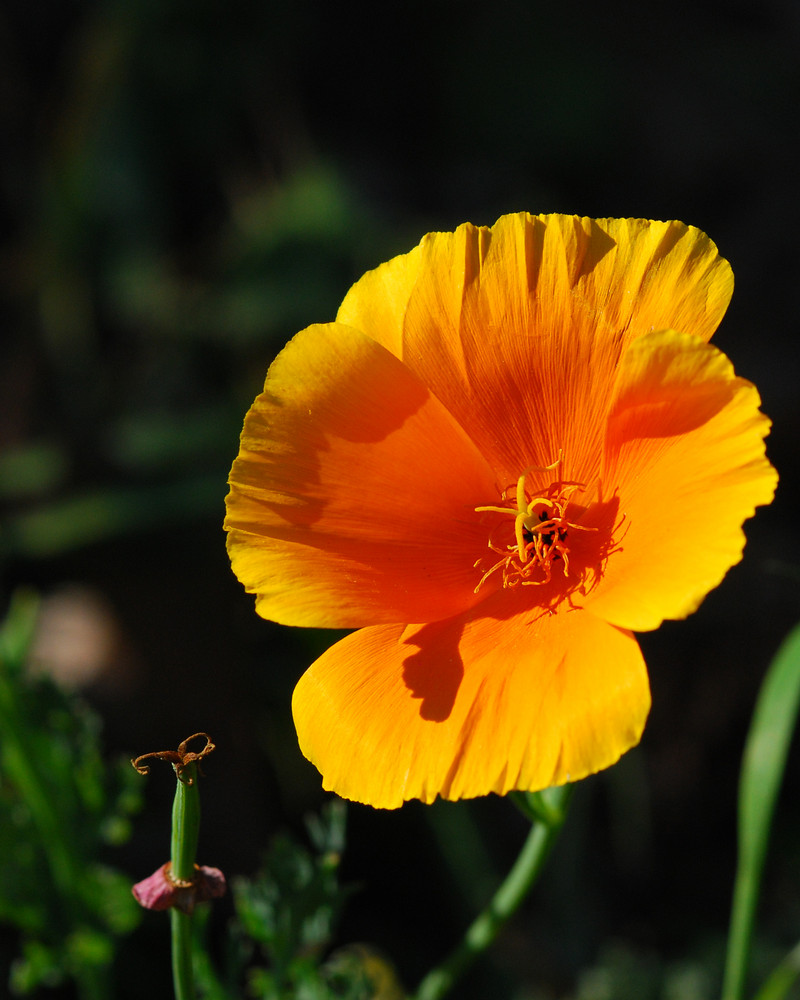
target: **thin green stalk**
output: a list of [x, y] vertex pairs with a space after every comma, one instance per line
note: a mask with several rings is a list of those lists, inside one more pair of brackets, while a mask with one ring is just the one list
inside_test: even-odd
[[757, 904], [766, 857], [772, 821], [800, 706], [800, 626], [796, 626], [782, 644], [772, 662], [762, 683], [747, 739], [740, 778], [738, 820], [738, 856], [722, 996], [722, 1000], [742, 1000], [745, 993]]
[[800, 975], [800, 944], [797, 944], [782, 960], [756, 994], [754, 1000], [784, 1000], [790, 990]]
[[438, 1000], [450, 990], [456, 981], [480, 954], [487, 949], [510, 918], [516, 912], [538, 877], [564, 823], [572, 787], [568, 785], [538, 794], [546, 796], [547, 809], [525, 808], [526, 815], [540, 817], [546, 813], [549, 821], [535, 820], [531, 830], [514, 865], [489, 904], [470, 926], [461, 942], [440, 965], [425, 976], [414, 995], [414, 1000]]
[[759, 894], [761, 870], [743, 870], [740, 864], [735, 881], [722, 996], [723, 1000], [743, 1000], [755, 919], [755, 913]]
[[[199, 830], [200, 814], [199, 792], [197, 785], [197, 768], [194, 763], [184, 768], [177, 782], [172, 814], [171, 873], [173, 879], [179, 881], [189, 881], [193, 878]], [[194, 1000], [195, 996], [191, 951], [192, 916], [173, 906], [170, 911], [171, 929], [173, 981], [176, 1000]]]

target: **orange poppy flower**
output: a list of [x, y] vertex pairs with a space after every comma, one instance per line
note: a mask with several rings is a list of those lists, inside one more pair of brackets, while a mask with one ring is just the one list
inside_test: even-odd
[[368, 273], [348, 292], [334, 323], [311, 326], [297, 335], [277, 358], [244, 424], [240, 451], [231, 471], [226, 523], [232, 567], [265, 618], [291, 625], [360, 629], [335, 644], [299, 679], [292, 705], [301, 749], [322, 773], [325, 789], [376, 806], [538, 789], [575, 780], [609, 766], [640, 739], [650, 704], [647, 672], [634, 632], [689, 614], [742, 555], [742, 522], [773, 497], [777, 476], [765, 457], [763, 439], [769, 427], [754, 386], [735, 375], [728, 358], [707, 343], [727, 307], [734, 284], [730, 268], [704, 233], [680, 223], [505, 215], [491, 229], [464, 225], [455, 232], [430, 234], [413, 250]]

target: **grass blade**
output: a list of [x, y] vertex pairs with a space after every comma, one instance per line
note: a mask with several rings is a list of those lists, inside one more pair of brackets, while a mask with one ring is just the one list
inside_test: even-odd
[[758, 698], [744, 752], [739, 793], [739, 849], [722, 1000], [742, 1000], [748, 965], [754, 919], [772, 820], [800, 702], [800, 626], [796, 626], [780, 648], [768, 670]]

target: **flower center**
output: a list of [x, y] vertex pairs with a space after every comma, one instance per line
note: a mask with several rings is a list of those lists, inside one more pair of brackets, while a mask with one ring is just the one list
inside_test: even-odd
[[[501, 573], [503, 587], [528, 586], [540, 586], [551, 582], [555, 564], [559, 564], [565, 578], [570, 576], [570, 541], [575, 532], [595, 532], [598, 528], [582, 526], [573, 519], [586, 510], [574, 504], [573, 495], [586, 488], [583, 483], [555, 480], [542, 490], [529, 490], [525, 483], [532, 472], [553, 472], [561, 462], [561, 456], [550, 465], [543, 467], [533, 466], [520, 476], [515, 486], [506, 487], [502, 495], [505, 506], [488, 505], [475, 508], [476, 512], [492, 512], [513, 518], [513, 541], [504, 545], [497, 541], [500, 532], [511, 528], [507, 521], [501, 522], [490, 533], [488, 544], [490, 550], [501, 557], [484, 571], [475, 589], [475, 593], [496, 571]], [[485, 560], [480, 558], [475, 564], [475, 569], [483, 569]], [[508, 496], [514, 494], [513, 500]]]

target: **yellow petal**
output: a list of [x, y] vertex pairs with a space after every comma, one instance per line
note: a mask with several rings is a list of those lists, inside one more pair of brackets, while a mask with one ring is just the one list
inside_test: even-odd
[[477, 603], [475, 561], [486, 553], [486, 531], [473, 509], [498, 493], [493, 473], [446, 410], [397, 358], [363, 333], [338, 324], [311, 327], [296, 336], [271, 367], [263, 390], [246, 417], [240, 452], [232, 468], [225, 524], [233, 569], [248, 591], [257, 594], [257, 610], [262, 616], [288, 625], [347, 627], [391, 621], [429, 621], [451, 616]]
[[615, 366], [626, 343], [650, 330], [672, 327], [708, 340], [724, 313], [734, 284], [730, 268], [704, 233], [680, 223], [637, 220], [592, 220], [560, 215], [534, 217], [522, 214], [502, 217], [491, 229], [462, 225], [456, 232], [429, 234], [415, 250], [364, 276], [347, 294], [339, 318], [369, 334], [403, 359], [443, 402], [509, 482], [531, 464], [546, 465], [564, 452], [564, 476], [586, 480], [597, 475], [602, 423]]
[[489, 599], [480, 609], [482, 617], [463, 616], [424, 626], [383, 625], [363, 629], [338, 642], [310, 667], [296, 687], [292, 707], [302, 751], [322, 772], [324, 787], [344, 797], [391, 809], [414, 797], [430, 803], [437, 795], [450, 799], [541, 788], [578, 779], [612, 764], [639, 740], [651, 702], [646, 671], [636, 639], [583, 611], [538, 615], [505, 593]]
[[760, 400], [754, 385], [736, 376], [726, 355], [697, 339], [668, 330], [644, 336], [631, 345], [623, 358], [610, 413], [602, 478], [607, 499], [617, 495], [625, 519], [620, 532], [619, 551], [610, 556], [603, 579], [585, 602], [592, 612], [621, 627], [637, 630], [655, 629], [664, 618], [682, 618], [691, 612], [741, 557], [745, 539], [741, 524], [761, 505], [771, 502], [778, 476], [765, 457], [764, 438], [771, 423], [759, 410]]
[[398, 357], [402, 357], [403, 318], [412, 289], [418, 277], [421, 253], [419, 245], [409, 253], [396, 257], [364, 275], [348, 292], [337, 314], [337, 322], [359, 329], [380, 343]]

